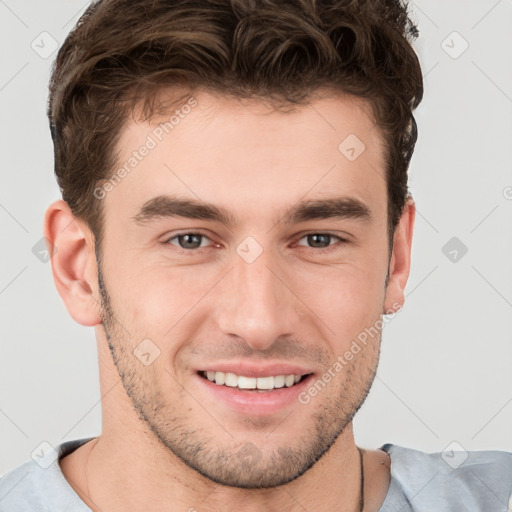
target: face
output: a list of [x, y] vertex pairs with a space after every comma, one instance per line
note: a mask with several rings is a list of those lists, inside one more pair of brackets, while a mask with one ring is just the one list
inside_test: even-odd
[[210, 480], [230, 486], [250, 488], [279, 486], [303, 474], [332, 446], [362, 404], [372, 384], [378, 362], [380, 333], [353, 349], [359, 334], [375, 326], [393, 298], [385, 295], [388, 266], [387, 201], [382, 142], [365, 105], [347, 97], [325, 97], [289, 113], [278, 112], [256, 100], [236, 101], [201, 92], [189, 106], [180, 108], [172, 127], [131, 120], [125, 127], [119, 141], [121, 178], [99, 192], [104, 210], [104, 241], [98, 266], [105, 335], [125, 389], [140, 419], [165, 448]]

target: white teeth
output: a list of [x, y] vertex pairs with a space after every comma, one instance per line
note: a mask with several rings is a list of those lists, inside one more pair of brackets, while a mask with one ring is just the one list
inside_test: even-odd
[[260, 389], [273, 389], [274, 387], [274, 379], [273, 375], [268, 377], [261, 377], [257, 378], [257, 388]]
[[285, 378], [285, 383], [286, 387], [291, 387], [294, 383], [294, 375], [287, 375]]
[[254, 389], [256, 388], [257, 380], [256, 378], [240, 376], [238, 378], [238, 387], [242, 389]]
[[203, 372], [209, 381], [213, 382], [219, 385], [225, 385], [231, 387], [237, 387], [241, 389], [262, 390], [270, 390], [276, 388], [290, 387], [299, 382], [302, 376], [293, 374], [262, 377], [255, 377], [239, 376], [233, 373], [229, 373], [210, 371]]
[[280, 388], [284, 387], [285, 383], [285, 377], [284, 375], [280, 375], [275, 377], [274, 378], [274, 387], [276, 388]]
[[226, 373], [225, 376], [225, 380], [224, 384], [227, 386], [232, 387], [237, 387], [238, 385], [238, 378], [235, 374], [231, 373]]

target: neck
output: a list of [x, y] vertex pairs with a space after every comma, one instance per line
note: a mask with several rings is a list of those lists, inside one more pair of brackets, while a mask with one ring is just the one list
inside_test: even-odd
[[207, 479], [187, 466], [162, 446], [148, 438], [143, 442], [131, 433], [125, 431], [113, 436], [103, 434], [86, 445], [91, 445], [83, 456], [84, 461], [79, 495], [93, 511], [106, 510], [114, 512], [132, 510], [169, 510], [169, 504], [173, 505], [172, 510], [200, 510], [205, 512], [236, 509], [244, 512], [261, 511], [291, 512], [307, 510], [326, 511], [335, 509], [341, 512], [358, 512], [360, 502], [360, 460], [358, 451], [353, 441], [351, 425], [323, 457], [308, 471], [296, 480], [275, 488], [246, 490], [219, 485]]

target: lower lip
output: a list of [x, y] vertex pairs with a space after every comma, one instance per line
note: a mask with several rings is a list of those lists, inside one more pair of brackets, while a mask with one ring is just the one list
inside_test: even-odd
[[249, 415], [270, 415], [280, 411], [289, 406], [298, 402], [298, 395], [307, 388], [313, 376], [314, 375], [310, 374], [298, 383], [290, 387], [286, 387], [265, 391], [241, 390], [237, 388], [216, 384], [197, 374], [197, 378], [216, 399], [225, 403], [230, 407], [238, 412]]

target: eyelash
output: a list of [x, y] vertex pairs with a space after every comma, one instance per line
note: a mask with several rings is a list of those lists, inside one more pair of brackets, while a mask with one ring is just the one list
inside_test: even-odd
[[[345, 245], [349, 243], [349, 241], [337, 235], [327, 232], [308, 232], [306, 233], [301, 233], [299, 237], [295, 239], [294, 244], [307, 237], [313, 235], [324, 235], [338, 240], [338, 242], [334, 244], [329, 244], [327, 247], [319, 248], [303, 246], [313, 250], [316, 254], [330, 251], [332, 247]], [[188, 231], [186, 232], [178, 233], [169, 238], [164, 241], [164, 244], [174, 245], [178, 250], [189, 253], [200, 253], [209, 247], [201, 247], [189, 249], [185, 249], [170, 243], [174, 239], [187, 235], [196, 235], [214, 242], [206, 235], [200, 232]]]

